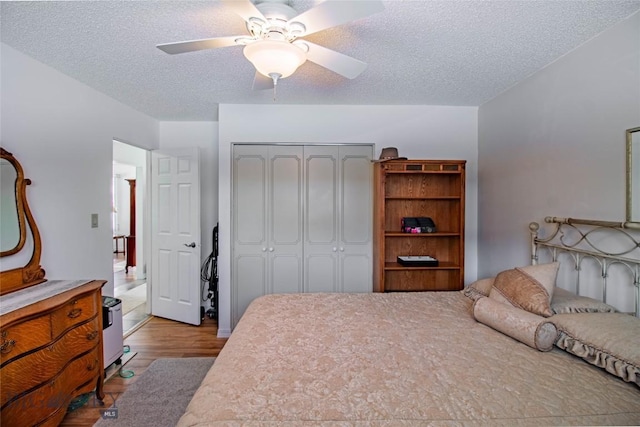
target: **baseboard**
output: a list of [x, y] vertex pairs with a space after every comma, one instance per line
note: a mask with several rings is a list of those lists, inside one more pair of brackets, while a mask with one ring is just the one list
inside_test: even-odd
[[229, 338], [231, 334], [231, 330], [229, 329], [218, 329], [217, 334], [217, 338]]

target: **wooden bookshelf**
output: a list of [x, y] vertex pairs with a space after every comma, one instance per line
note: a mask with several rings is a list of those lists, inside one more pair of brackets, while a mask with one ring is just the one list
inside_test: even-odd
[[[374, 164], [374, 290], [379, 292], [400, 291], [418, 291], [461, 290], [464, 283], [464, 217], [465, 195], [465, 160], [392, 160]], [[436, 225], [436, 232], [412, 234], [401, 232], [402, 217], [431, 217]], [[438, 267], [407, 266], [397, 263], [397, 257], [405, 255], [428, 255], [438, 259]]]

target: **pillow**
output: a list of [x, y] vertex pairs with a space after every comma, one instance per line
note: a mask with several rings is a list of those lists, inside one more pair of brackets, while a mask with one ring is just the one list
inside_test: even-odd
[[490, 298], [480, 297], [473, 305], [473, 316], [478, 322], [482, 323], [531, 347], [541, 351], [548, 351], [553, 348], [553, 344], [558, 336], [558, 331], [555, 325], [545, 318], [521, 309], [506, 304], [502, 304]]
[[550, 319], [557, 327], [559, 331], [559, 337], [556, 346], [583, 359], [589, 363], [604, 369], [608, 372], [624, 380], [640, 386], [640, 318], [621, 313], [578, 313], [574, 314], [557, 314]]
[[481, 297], [485, 297], [489, 296], [490, 291], [493, 285], [495, 279], [493, 276], [492, 278], [488, 278], [477, 280], [461, 291], [464, 295], [470, 298], [474, 301]]
[[553, 294], [559, 263], [555, 263], [535, 265], [503, 271], [497, 275], [490, 292], [489, 297], [503, 303], [546, 317], [553, 315], [550, 306], [550, 302]]
[[581, 296], [561, 288], [557, 287], [554, 290], [551, 302], [551, 309], [554, 314], [583, 313], [594, 312], [618, 312], [615, 308], [605, 303], [592, 298]]

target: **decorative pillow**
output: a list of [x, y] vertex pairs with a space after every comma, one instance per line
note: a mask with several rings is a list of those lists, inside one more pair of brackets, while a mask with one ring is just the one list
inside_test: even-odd
[[545, 318], [515, 307], [505, 304], [500, 303], [490, 298], [482, 297], [475, 301], [473, 308], [473, 314], [475, 319], [480, 322], [531, 347], [541, 351], [548, 351], [552, 349], [558, 334], [556, 326]]
[[554, 314], [582, 313], [599, 312], [618, 312], [615, 308], [605, 303], [592, 298], [578, 295], [562, 288], [556, 287], [554, 290], [551, 302], [551, 309]]
[[560, 331], [556, 346], [583, 359], [592, 364], [604, 369], [608, 372], [636, 385], [640, 386], [640, 318], [621, 313], [578, 313], [574, 314], [557, 314], [550, 319]]
[[535, 265], [503, 271], [496, 276], [493, 286], [490, 292], [489, 297], [503, 303], [546, 317], [553, 315], [550, 306], [550, 302], [553, 294], [559, 263], [555, 263]]
[[485, 297], [489, 296], [490, 291], [493, 285], [495, 279], [493, 276], [492, 278], [488, 278], [477, 280], [461, 291], [464, 295], [470, 298], [474, 301], [481, 297]]

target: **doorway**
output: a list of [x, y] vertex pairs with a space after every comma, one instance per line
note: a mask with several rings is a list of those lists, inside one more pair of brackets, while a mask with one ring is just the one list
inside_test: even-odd
[[144, 243], [145, 217], [145, 200], [147, 163], [147, 151], [113, 140], [112, 210], [114, 288], [114, 297], [122, 300], [123, 326], [123, 336], [126, 337], [150, 319], [149, 288], [146, 278], [146, 261]]

